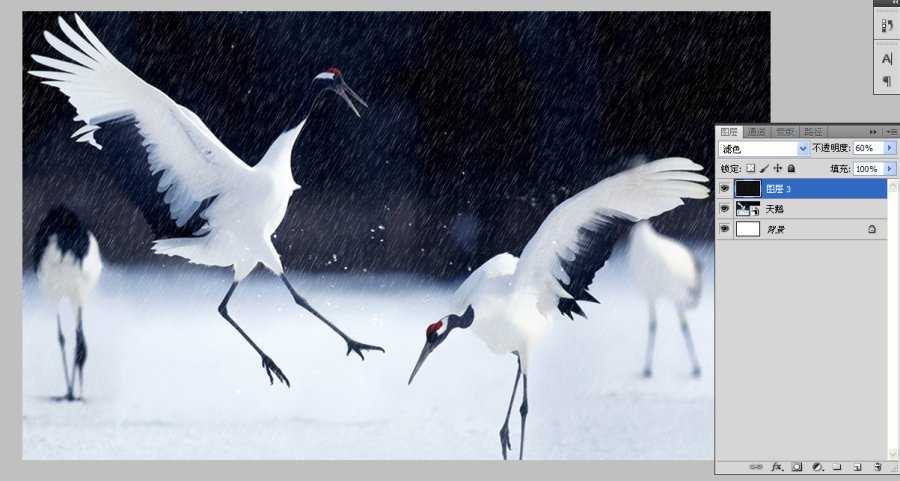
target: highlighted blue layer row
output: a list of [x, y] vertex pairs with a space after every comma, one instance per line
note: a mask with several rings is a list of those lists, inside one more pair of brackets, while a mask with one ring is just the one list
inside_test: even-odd
[[798, 179], [761, 179], [761, 197], [772, 199], [887, 199], [887, 179], [818, 179], [800, 178]]

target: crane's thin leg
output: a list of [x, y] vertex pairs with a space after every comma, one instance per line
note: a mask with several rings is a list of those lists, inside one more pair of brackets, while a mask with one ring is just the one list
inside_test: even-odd
[[520, 408], [521, 423], [520, 442], [519, 460], [523, 459], [526, 418], [528, 411], [527, 382], [527, 374], [523, 373], [522, 375], [523, 385], [523, 399]]
[[643, 372], [643, 376], [649, 379], [652, 375], [652, 363], [657, 326], [655, 307], [652, 301], [647, 304], [649, 304], [649, 317], [648, 340], [646, 355], [645, 366]]
[[234, 281], [225, 296], [218, 308], [218, 310], [224, 319], [230, 323], [262, 358], [262, 366], [265, 370], [270, 380], [270, 384], [274, 384], [273, 372], [276, 378], [290, 387], [290, 383], [288, 379], [281, 370], [268, 355], [267, 356], [230, 316], [227, 310], [227, 305], [232, 295], [240, 282]]
[[509, 438], [509, 431], [508, 424], [518, 385], [519, 379], [522, 373], [521, 366], [521, 360], [516, 352], [518, 364], [517, 372], [512, 393], [504, 423], [500, 431], [500, 435], [502, 454], [504, 460], [507, 460], [507, 450], [512, 450]]
[[79, 306], [77, 313], [78, 316], [76, 332], [76, 345], [73, 369], [72, 377], [73, 391], [76, 374], [77, 374], [79, 387], [79, 399], [83, 397], [83, 367], [86, 361], [87, 355], [87, 348], [83, 331], [82, 312], [82, 308]]
[[701, 374], [701, 369], [697, 359], [689, 327], [685, 316], [683, 310], [679, 307], [678, 312], [680, 320], [681, 328], [692, 364], [693, 367], [692, 372], [693, 377], [699, 377]]
[[67, 393], [64, 399], [71, 401], [74, 400], [72, 380], [71, 382], [70, 380], [65, 349], [65, 339], [61, 327], [59, 312], [57, 312], [58, 342], [61, 350], [64, 373], [67, 389]]
[[348, 336], [311, 306], [303, 297], [299, 295], [290, 282], [285, 274], [281, 274], [281, 279], [290, 292], [295, 302], [296, 303], [311, 313], [333, 330], [347, 343], [347, 356], [352, 352], [357, 353], [361, 359], [365, 360], [362, 351], [367, 350], [377, 350], [385, 353], [383, 348], [378, 346], [361, 343], [354, 340]]

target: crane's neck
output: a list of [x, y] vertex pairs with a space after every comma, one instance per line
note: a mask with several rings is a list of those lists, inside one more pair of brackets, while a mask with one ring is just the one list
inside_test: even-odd
[[322, 86], [314, 83], [293, 117], [292, 123], [293, 127], [283, 132], [272, 144], [257, 166], [277, 170], [280, 175], [286, 175], [292, 178], [291, 162], [293, 149], [300, 134], [321, 103], [327, 90]]

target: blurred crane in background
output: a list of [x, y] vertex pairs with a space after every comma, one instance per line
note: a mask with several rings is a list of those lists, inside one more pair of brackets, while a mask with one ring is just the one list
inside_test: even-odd
[[[57, 338], [61, 351], [67, 390], [62, 400], [72, 401], [83, 397], [83, 370], [87, 357], [87, 345], [85, 341], [83, 322], [83, 307], [88, 297], [98, 282], [102, 269], [102, 261], [97, 241], [93, 234], [73, 211], [63, 206], [56, 206], [45, 216], [39, 227], [32, 255], [33, 263], [42, 292], [56, 310]], [[67, 301], [75, 316], [77, 324], [75, 335], [76, 342], [72, 369], [70, 377], [60, 314], [60, 309], [62, 301]], [[79, 383], [78, 397], [73, 393], [76, 375]]]
[[656, 306], [658, 302], [667, 300], [673, 303], [678, 313], [681, 329], [692, 365], [692, 376], [699, 377], [701, 373], [689, 327], [684, 311], [697, 305], [701, 290], [701, 268], [696, 256], [684, 245], [676, 240], [658, 233], [647, 220], [635, 225], [632, 229], [629, 238], [627, 262], [633, 280], [647, 300], [649, 309], [649, 327], [645, 366], [642, 374], [648, 378], [652, 376], [652, 364], [657, 326]]

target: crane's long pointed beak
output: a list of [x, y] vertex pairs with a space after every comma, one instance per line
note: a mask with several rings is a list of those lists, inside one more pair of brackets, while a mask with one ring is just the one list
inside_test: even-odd
[[428, 356], [432, 351], [434, 349], [432, 345], [426, 342], [426, 343], [421, 352], [417, 362], [412, 372], [408, 382], [409, 386], [413, 380], [413, 379]]
[[353, 99], [359, 102], [363, 107], [368, 108], [369, 108], [368, 104], [356, 93], [348, 86], [347, 86], [345, 82], [344, 86], [347, 91]]
[[338, 95], [345, 100], [345, 101], [357, 116], [362, 117], [357, 107], [354, 102], [359, 102], [363, 107], [368, 108], [367, 103], [346, 84], [342, 82], [340, 87], [337, 91]]

